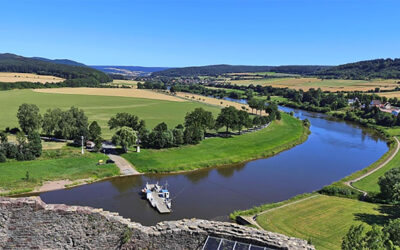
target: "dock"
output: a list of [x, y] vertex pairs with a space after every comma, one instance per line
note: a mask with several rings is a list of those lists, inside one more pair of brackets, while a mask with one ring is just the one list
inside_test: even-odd
[[157, 192], [152, 192], [152, 196], [155, 202], [155, 206], [159, 213], [170, 213], [171, 211], [166, 205], [164, 201], [159, 197]]
[[142, 191], [146, 195], [146, 199], [150, 202], [151, 206], [157, 209], [159, 213], [163, 214], [172, 212], [171, 211], [171, 201], [169, 197], [169, 193], [168, 190], [164, 189], [160, 186], [157, 184], [149, 184], [147, 183], [145, 187]]

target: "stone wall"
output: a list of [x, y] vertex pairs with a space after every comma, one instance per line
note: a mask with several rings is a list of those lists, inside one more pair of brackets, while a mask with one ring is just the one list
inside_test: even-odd
[[277, 234], [229, 223], [193, 219], [188, 220], [161, 222], [155, 226], [147, 227], [124, 218], [114, 213], [88, 207], [46, 204], [37, 197], [29, 198], [0, 198], [0, 249], [7, 249], [128, 249], [201, 249], [208, 235], [231, 239], [276, 249], [314, 249], [312, 245], [308, 245], [306, 241]]

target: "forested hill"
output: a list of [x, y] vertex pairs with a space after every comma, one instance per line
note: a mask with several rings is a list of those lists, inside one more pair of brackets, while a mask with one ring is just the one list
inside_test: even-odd
[[354, 80], [364, 80], [376, 78], [391, 79], [400, 79], [400, 59], [378, 59], [374, 60], [363, 61], [341, 65], [320, 71], [316, 73], [317, 76], [323, 78], [353, 79]]
[[84, 66], [76, 66], [63, 64], [59, 63], [55, 63], [51, 61], [46, 61], [14, 55], [15, 54], [4, 53], [6, 54], [0, 54], [0, 72], [8, 72], [31, 73], [35, 73], [41, 75], [50, 75], [60, 77], [76, 83], [85, 81], [89, 82], [93, 85], [97, 83], [103, 83], [108, 82], [112, 80], [108, 75], [102, 72], [92, 68]]
[[185, 76], [190, 76], [207, 75], [211, 76], [229, 73], [243, 73], [266, 72], [288, 73], [293, 74], [313, 74], [314, 72], [328, 68], [328, 66], [295, 65], [281, 66], [256, 66], [234, 65], [211, 65], [207, 66], [189, 67], [177, 68], [173, 68], [157, 72], [152, 73], [153, 76], [168, 76], [172, 77]]
[[58, 64], [70, 65], [73, 66], [86, 66], [85, 64], [77, 62], [72, 60], [66, 59], [50, 59], [39, 57], [32, 57], [32, 59], [40, 60], [43, 61], [50, 62]]

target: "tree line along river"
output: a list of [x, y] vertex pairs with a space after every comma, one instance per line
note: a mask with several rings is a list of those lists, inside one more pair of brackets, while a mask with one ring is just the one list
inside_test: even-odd
[[[175, 174], [148, 174], [140, 176], [122, 177], [68, 189], [41, 193], [40, 197], [47, 203], [62, 203], [72, 205], [90, 206], [116, 212], [125, 217], [145, 225], [152, 225], [165, 220], [175, 220], [185, 218], [196, 218], [220, 220], [228, 220], [228, 216], [232, 211], [240, 209], [247, 209], [260, 204], [282, 201], [302, 193], [315, 191], [356, 171], [364, 168], [380, 158], [388, 149], [386, 142], [378, 136], [371, 132], [356, 125], [342, 121], [326, 119], [326, 115], [281, 107], [285, 112], [294, 111], [296, 117], [303, 119], [308, 118], [311, 123], [311, 133], [307, 141], [300, 145], [269, 158], [256, 160], [232, 166], [209, 168], [187, 173]], [[140, 191], [147, 182], [152, 183], [157, 181], [161, 184], [168, 182], [171, 195], [173, 212], [169, 214], [160, 214], [149, 205], [148, 201], [141, 198]]]

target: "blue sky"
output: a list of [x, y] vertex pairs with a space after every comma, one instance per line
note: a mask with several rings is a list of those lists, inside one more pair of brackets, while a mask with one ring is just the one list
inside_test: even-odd
[[28, 56], [38, 56], [52, 58], [66, 58], [79, 61], [89, 65], [182, 66], [219, 64], [266, 65], [317, 64], [331, 65], [376, 58], [400, 57], [400, 21], [399, 17], [400, 1], [377, 0], [209, 0], [87, 0], [0, 0], [0, 53], [8, 52]]

